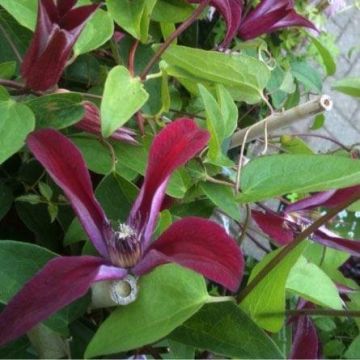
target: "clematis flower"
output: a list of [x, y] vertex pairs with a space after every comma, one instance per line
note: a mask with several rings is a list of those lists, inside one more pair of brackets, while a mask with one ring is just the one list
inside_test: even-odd
[[53, 0], [39, 0], [38, 5], [38, 11], [36, 29], [31, 44], [25, 55], [21, 70], [21, 74], [25, 81], [27, 87], [37, 91], [45, 91], [57, 84], [61, 76], [73, 47], [90, 16], [96, 11], [98, 5], [90, 5], [73, 8], [77, 0], [57, 0], [56, 4]]
[[[330, 208], [340, 204], [347, 200], [349, 197], [353, 196], [354, 191], [360, 191], [360, 186], [353, 187], [319, 193], [290, 205], [281, 213], [277, 213], [269, 209], [264, 212], [256, 210], [252, 210], [252, 217], [255, 221], [261, 230], [277, 243], [282, 246], [287, 244], [293, 241], [298, 233], [311, 224], [313, 220], [311, 219], [312, 208], [321, 206]], [[351, 255], [360, 256], [360, 241], [356, 241], [340, 237], [322, 225], [311, 236], [312, 240], [329, 247], [350, 253]]]
[[[220, 47], [227, 48], [233, 39], [237, 35], [244, 40], [248, 40], [253, 39], [265, 33], [270, 33], [283, 28], [296, 26], [307, 27], [317, 30], [313, 23], [295, 12], [293, 0], [263, 0], [252, 10], [248, 14], [244, 14], [244, 0], [213, 0], [209, 3], [216, 8], [223, 17], [227, 25], [227, 32], [224, 40]], [[188, 0], [192, 3], [199, 3], [199, 0]]]
[[223, 228], [211, 221], [195, 217], [184, 218], [173, 223], [156, 241], [152, 242], [152, 237], [159, 211], [163, 201], [167, 184], [173, 171], [193, 157], [206, 146], [209, 138], [207, 131], [200, 129], [191, 119], [179, 119], [166, 126], [155, 138], [150, 150], [147, 169], [143, 185], [126, 222], [113, 228], [94, 195], [89, 174], [82, 156], [78, 149], [64, 136], [55, 130], [47, 129], [40, 130], [30, 135], [27, 142], [31, 151], [68, 198], [81, 224], [100, 255], [99, 257], [85, 256], [57, 257], [46, 264], [15, 296], [0, 315], [0, 346], [20, 336], [61, 308], [85, 294], [93, 283], [102, 280], [116, 280], [123, 279], [131, 274], [139, 276], [151, 271], [156, 266], [170, 262], [174, 262], [197, 272], [233, 291], [237, 289], [241, 280], [244, 264], [241, 252], [235, 241], [227, 235]]
[[[243, 0], [211, 0], [210, 5], [216, 8], [217, 11], [221, 14], [225, 21], [227, 25], [227, 32], [223, 41], [220, 47], [227, 48], [234, 37], [235, 37], [241, 22], [241, 19], [244, 5]], [[199, 0], [189, 0], [190, 3], [199, 3]]]
[[[99, 111], [95, 105], [87, 101], [82, 102], [85, 112], [84, 117], [77, 123], [75, 125], [76, 128], [80, 129], [93, 134], [100, 135], [101, 133], [101, 123]], [[116, 130], [111, 136], [112, 139], [132, 144], [138, 144], [134, 137], [136, 134], [134, 131], [128, 128], [123, 127]]]
[[262, 0], [258, 6], [257, 6], [242, 19], [240, 27], [238, 29], [238, 36], [245, 40], [249, 40], [266, 33], [270, 33], [283, 28], [298, 26], [303, 27], [307, 27], [317, 31], [315, 25], [307, 19], [295, 12], [293, 0]]

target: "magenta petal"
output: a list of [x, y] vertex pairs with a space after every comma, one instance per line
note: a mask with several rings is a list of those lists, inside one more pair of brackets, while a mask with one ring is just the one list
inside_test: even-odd
[[59, 16], [61, 17], [64, 15], [74, 7], [77, 1], [78, 0], [57, 0], [57, 5]]
[[126, 275], [127, 271], [122, 269], [104, 266], [104, 260], [100, 258], [87, 256], [80, 257], [59, 257], [52, 260], [30, 280], [23, 287], [12, 299], [0, 315], [0, 346], [21, 336], [38, 323], [46, 319], [60, 309], [86, 294], [93, 282], [99, 280], [118, 279], [122, 278]]
[[[227, 48], [232, 40], [236, 35], [238, 29], [241, 23], [241, 19], [244, 5], [243, 0], [211, 0], [210, 4], [216, 8], [225, 20], [227, 27], [227, 31], [221, 47]], [[190, 0], [191, 3], [199, 3], [199, 0]]]
[[269, 32], [272, 32], [283, 28], [296, 26], [299, 27], [307, 27], [312, 29], [316, 31], [318, 31], [318, 30], [314, 24], [310, 21], [304, 17], [296, 13], [295, 10], [292, 10], [284, 17], [278, 22], [272, 26], [269, 30]]
[[30, 149], [36, 158], [44, 167], [53, 179], [62, 189], [69, 200], [73, 208], [81, 223], [95, 247], [102, 256], [107, 257], [108, 253], [104, 240], [104, 231], [108, 228], [109, 222], [103, 210], [94, 195], [89, 174], [82, 156], [78, 149], [67, 138], [57, 131], [50, 129], [44, 129], [33, 133], [29, 136], [27, 142]]
[[326, 207], [331, 208], [341, 204], [348, 200], [358, 191], [360, 191], [360, 186], [358, 185], [337, 190], [332, 190], [324, 192], [317, 193], [306, 198], [296, 202], [288, 206], [285, 211], [288, 213], [300, 210], [309, 209], [316, 207]]
[[[316, 329], [310, 317], [306, 316], [299, 316], [295, 318], [293, 341], [291, 352], [288, 359], [318, 359], [319, 351], [319, 341]], [[298, 309], [311, 308], [315, 307], [311, 304], [302, 300], [301, 299]]]
[[294, 237], [294, 234], [292, 230], [286, 227], [287, 222], [281, 215], [261, 212], [260, 211], [252, 210], [251, 213], [252, 217], [261, 230], [280, 245], [285, 245], [293, 241]]
[[183, 165], [192, 158], [205, 147], [209, 139], [209, 134], [207, 131], [200, 129], [194, 121], [190, 119], [178, 119], [165, 127], [154, 139], [150, 150], [148, 164], [142, 188], [132, 208], [128, 222], [138, 233], [143, 235], [143, 243], [146, 245], [149, 241], [153, 231], [160, 207], [163, 201], [167, 184], [172, 173], [179, 167]]
[[354, 240], [346, 239], [339, 237], [331, 231], [323, 227], [322, 227], [314, 233], [312, 237], [313, 240], [324, 245], [338, 250], [343, 251], [355, 256], [360, 256], [360, 240]]
[[174, 223], [161, 235], [159, 239], [153, 242], [143, 260], [133, 269], [136, 273], [141, 274], [148, 272], [155, 266], [169, 262], [174, 262], [200, 273], [209, 279], [220, 284], [233, 291], [237, 290], [240, 284], [243, 274], [244, 268], [244, 260], [240, 249], [233, 238], [226, 234], [225, 230], [217, 224], [211, 221], [194, 217], [188, 217]]

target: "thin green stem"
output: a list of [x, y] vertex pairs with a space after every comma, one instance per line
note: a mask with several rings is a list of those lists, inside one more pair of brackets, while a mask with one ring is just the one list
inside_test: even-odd
[[150, 60], [142, 72], [140, 76], [141, 80], [145, 80], [148, 74], [154, 66], [158, 61], [162, 55], [175, 39], [194, 23], [208, 5], [211, 0], [203, 0], [189, 18], [187, 19], [171, 34], [169, 36], [159, 48], [154, 55]]
[[293, 242], [286, 246], [265, 266], [245, 288], [238, 294], [237, 300], [239, 303], [245, 299], [256, 287], [259, 283], [263, 281], [266, 277], [286, 256], [316, 230], [338, 214], [340, 212], [359, 199], [360, 199], [360, 191], [355, 191], [352, 197], [334, 208], [329, 210], [329, 212], [317, 220], [300, 233]]

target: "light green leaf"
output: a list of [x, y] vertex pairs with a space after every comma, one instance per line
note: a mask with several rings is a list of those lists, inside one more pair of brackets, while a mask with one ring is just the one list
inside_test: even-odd
[[[304, 241], [294, 249], [274, 268], [267, 275], [245, 299], [240, 304], [240, 308], [250, 315], [257, 325], [271, 332], [278, 332], [282, 328], [285, 317], [285, 288], [288, 276], [292, 268], [308, 244]], [[251, 273], [249, 283], [253, 280], [256, 275], [282, 250], [279, 249], [266, 255], [261, 262], [257, 264]]]
[[233, 302], [222, 302], [224, 303], [207, 304], [197, 313], [190, 319], [170, 334], [170, 338], [185, 344], [210, 351], [223, 356], [231, 358], [250, 359], [271, 358], [275, 359], [284, 358], [284, 356], [270, 337], [263, 331], [243, 312]]
[[121, 27], [133, 36], [138, 39], [142, 42], [146, 42], [148, 37], [148, 33], [150, 21], [150, 16], [152, 12], [157, 0], [139, 0], [135, 1], [127, 0], [106, 0], [107, 7], [115, 22]]
[[238, 194], [240, 202], [251, 202], [263, 200], [293, 192], [314, 192], [347, 187], [360, 183], [360, 161], [338, 156], [328, 155], [291, 155], [286, 154], [282, 155], [266, 156], [257, 158], [244, 167], [242, 174], [241, 183], [242, 193]]
[[326, 74], [329, 76], [333, 75], [336, 71], [336, 64], [331, 53], [320, 41], [313, 37], [310, 37], [319, 54], [320, 55], [326, 70]]
[[[235, 97], [251, 104], [261, 101], [262, 92], [268, 81], [270, 76], [270, 72], [264, 63], [252, 57], [244, 55], [231, 55], [214, 51], [210, 51], [181, 46], [173, 45], [166, 50], [162, 57], [168, 65], [178, 68], [181, 76], [185, 76], [194, 81], [198, 79], [202, 81], [221, 84], [227, 87]], [[175, 76], [177, 69], [172, 75]]]
[[326, 273], [317, 266], [307, 261], [305, 257], [301, 256], [291, 270], [286, 283], [286, 289], [293, 293], [294, 293], [311, 302], [323, 306], [340, 310], [343, 308], [343, 304], [336, 286]]
[[114, 28], [114, 24], [111, 15], [104, 10], [98, 9], [88, 22], [77, 41], [74, 47], [74, 56], [78, 56], [85, 53], [89, 52], [98, 48], [111, 38], [113, 34]]
[[223, 185], [206, 182], [201, 184], [200, 186], [203, 191], [208, 198], [220, 209], [228, 215], [234, 219], [238, 221], [240, 220], [240, 213], [239, 206], [234, 196], [233, 190], [229, 187]]
[[16, 71], [16, 67], [17, 65], [15, 61], [9, 61], [0, 64], [0, 78], [3, 79], [10, 79], [15, 75]]
[[332, 87], [334, 89], [345, 94], [355, 97], [360, 97], [360, 77], [350, 77], [348, 78], [342, 79], [335, 82]]
[[182, 22], [188, 18], [194, 11], [194, 7], [185, 1], [183, 0], [158, 0], [155, 6], [151, 15], [151, 19], [159, 22], [176, 23]]
[[36, 21], [37, 8], [38, 0], [0, 0], [0, 5], [10, 14], [23, 26], [30, 30], [34, 30]]
[[106, 82], [101, 107], [102, 131], [102, 135], [105, 137], [109, 137], [117, 129], [126, 123], [146, 102], [149, 96], [147, 92], [144, 89], [140, 79], [132, 77], [127, 69], [123, 66], [115, 66], [109, 73]]
[[139, 287], [139, 297], [135, 302], [127, 306], [118, 307], [102, 324], [88, 346], [85, 354], [86, 358], [121, 352], [140, 347], [161, 339], [189, 318], [201, 308], [208, 298], [206, 285], [203, 277], [189, 270], [173, 264], [169, 264], [158, 267], [150, 273], [140, 278]]
[[360, 350], [360, 335], [358, 335], [352, 342], [346, 351], [344, 355], [345, 358], [348, 359], [357, 359], [359, 358]]
[[297, 154], [314, 154], [314, 153], [308, 145], [300, 138], [295, 136], [287, 135], [282, 135], [280, 139], [281, 145], [288, 153]]
[[25, 142], [27, 135], [35, 128], [35, 120], [34, 115], [30, 109], [25, 105], [9, 99], [6, 101], [0, 101], [0, 164], [21, 149]]

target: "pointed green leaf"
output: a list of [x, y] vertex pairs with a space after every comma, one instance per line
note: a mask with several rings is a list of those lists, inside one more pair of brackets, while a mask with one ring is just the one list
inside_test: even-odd
[[101, 107], [102, 129], [102, 134], [104, 137], [108, 137], [124, 124], [144, 105], [147, 100], [149, 95], [144, 89], [140, 79], [132, 77], [128, 70], [123, 66], [115, 66], [109, 73], [106, 82]]
[[345, 94], [355, 97], [360, 97], [360, 77], [351, 77], [343, 79], [342, 79], [335, 82], [332, 87], [334, 89]]
[[293, 192], [313, 192], [341, 188], [359, 184], [360, 182], [360, 161], [344, 157], [332, 155], [291, 155], [285, 154], [283, 155], [266, 156], [257, 158], [244, 167], [242, 174], [241, 183], [242, 193], [239, 194], [239, 200], [243, 202], [251, 202], [260, 201]]

